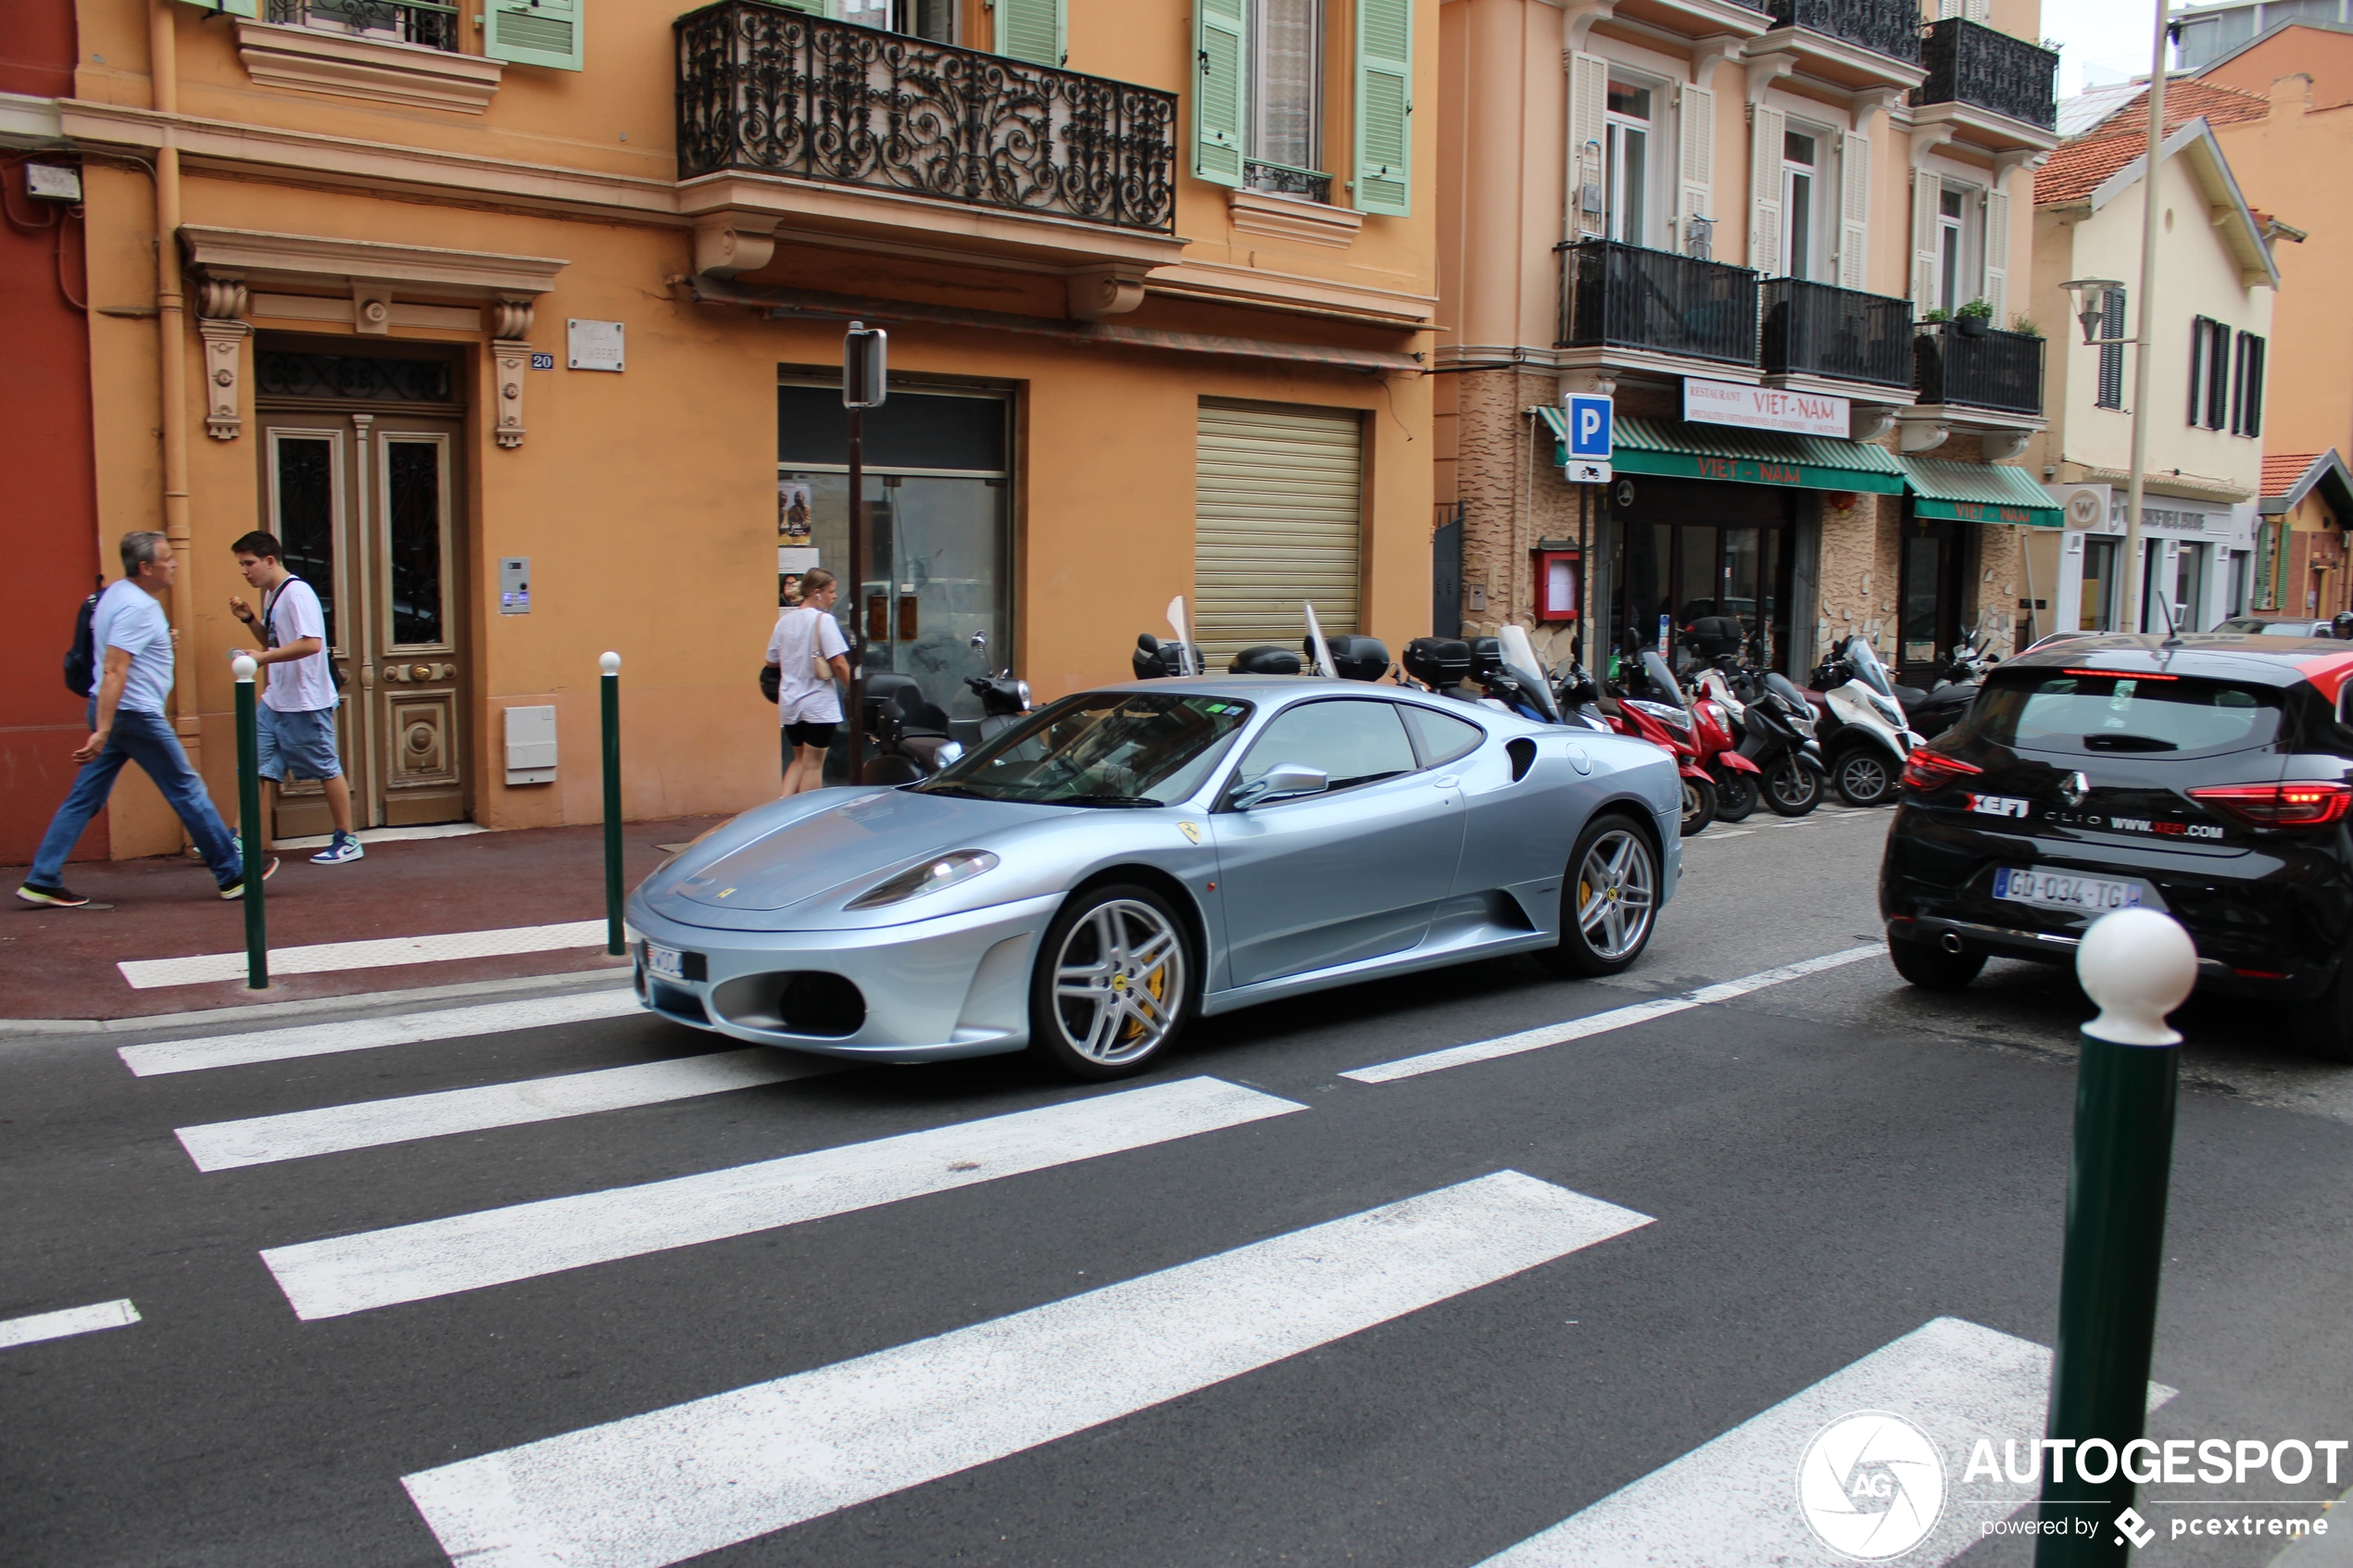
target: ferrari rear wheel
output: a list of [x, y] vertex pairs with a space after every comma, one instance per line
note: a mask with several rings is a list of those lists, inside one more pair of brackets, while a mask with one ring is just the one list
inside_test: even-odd
[[1619, 973], [1641, 955], [1652, 932], [1660, 887], [1657, 850], [1652, 840], [1626, 817], [1608, 814], [1588, 824], [1573, 850], [1562, 895], [1561, 937], [1557, 947], [1540, 952], [1539, 959], [1556, 972], [1586, 978]]
[[1178, 1035], [1193, 1005], [1196, 962], [1185, 922], [1158, 892], [1136, 884], [1114, 884], [1092, 889], [1070, 899], [1048, 928], [1034, 972], [1031, 997], [1031, 1047], [1064, 1073], [1093, 1081], [1140, 1073]]

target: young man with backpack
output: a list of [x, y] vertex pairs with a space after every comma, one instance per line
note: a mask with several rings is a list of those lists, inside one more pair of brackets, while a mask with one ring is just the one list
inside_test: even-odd
[[[163, 713], [175, 677], [174, 636], [162, 606], [176, 574], [177, 561], [164, 533], [141, 531], [124, 534], [119, 546], [126, 575], [105, 590], [89, 616], [90, 651], [85, 657], [79, 645], [68, 659], [69, 684], [76, 668], [95, 684], [81, 691], [89, 700], [91, 734], [72, 755], [82, 769], [42, 840], [19, 899], [38, 906], [74, 908], [90, 902], [63, 887], [62, 867], [92, 818], [103, 808], [124, 764], [134, 763], [146, 772], [189, 832], [226, 900], [244, 897], [243, 867], [234, 843]], [[273, 859], [262, 871], [263, 881], [277, 869]]]
[[334, 824], [331, 843], [310, 859], [317, 864], [345, 863], [363, 858], [364, 850], [353, 834], [350, 792], [340, 765], [335, 737], [336, 680], [327, 647], [323, 610], [314, 588], [284, 568], [280, 540], [267, 532], [254, 531], [239, 538], [231, 548], [247, 583], [264, 595], [259, 617], [241, 596], [230, 598], [231, 611], [266, 645], [260, 650], [234, 649], [232, 656], [248, 654], [270, 671], [258, 711], [258, 772], [261, 782], [261, 822], [239, 827], [258, 834], [265, 851], [270, 846], [277, 787], [288, 777], [321, 781]]

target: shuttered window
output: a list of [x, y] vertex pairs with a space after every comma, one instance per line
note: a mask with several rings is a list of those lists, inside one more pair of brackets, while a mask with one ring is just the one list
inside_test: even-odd
[[489, 57], [522, 64], [581, 71], [584, 66], [582, 0], [492, 0], [485, 13], [484, 54]]
[[1357, 151], [1354, 207], [1366, 213], [1405, 216], [1411, 211], [1411, 118], [1413, 9], [1411, 0], [1357, 0], [1356, 75]]
[[2261, 433], [2261, 422], [2266, 340], [2250, 333], [2239, 332], [2236, 341], [2236, 359], [2233, 369], [2232, 433], [2258, 437]]
[[[2123, 383], [2123, 345], [2110, 341], [2099, 347], [2095, 407], [2121, 409]], [[2124, 329], [2125, 292], [2118, 288], [2102, 291], [2100, 337], [2104, 339], [2121, 338]]]
[[1056, 68], [1067, 63], [1065, 0], [997, 0], [995, 10], [995, 38], [998, 54], [1037, 64]]
[[1203, 399], [1198, 416], [1196, 552], [1193, 629], [1212, 670], [1221, 670], [1240, 648], [1265, 642], [1296, 648], [1304, 633], [1302, 602], [1312, 602], [1327, 634], [1355, 633], [1360, 626], [1362, 420], [1354, 411]]
[[1195, 37], [1197, 71], [1193, 94], [1193, 173], [1202, 180], [1236, 187], [1243, 182], [1245, 109], [1250, 92], [1245, 0], [1195, 0]]

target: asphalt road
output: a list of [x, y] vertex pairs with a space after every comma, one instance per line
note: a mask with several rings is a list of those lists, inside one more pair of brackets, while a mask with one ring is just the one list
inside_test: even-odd
[[[1791, 827], [1763, 816], [1689, 843], [1685, 882], [1644, 961], [1611, 984], [1568, 984], [1512, 960], [1215, 1019], [1141, 1085], [1072, 1086], [1015, 1060], [833, 1073], [599, 1111], [496, 1085], [605, 1070], [700, 1071], [721, 1041], [635, 1016], [135, 1077], [109, 1037], [0, 1043], [0, 1318], [128, 1298], [136, 1323], [0, 1350], [0, 1561], [16, 1566], [436, 1564], [449, 1561], [417, 1499], [475, 1563], [559, 1561], [530, 1549], [595, 1515], [605, 1540], [561, 1562], [668, 1562], [694, 1549], [679, 1521], [736, 1541], [695, 1561], [749, 1565], [1358, 1563], [1468, 1568], [1648, 1477], [1727, 1434], [1940, 1318], [2045, 1346], [2053, 1331], [2080, 995], [2063, 972], [1997, 963], [1962, 997], [1910, 992], [1879, 956], [1548, 1047], [1381, 1083], [1344, 1072], [1663, 997], [1877, 941], [1872, 884], [1886, 813], [1822, 813]], [[2302, 1061], [2259, 1018], [2192, 1001], [2156, 1379], [2178, 1390], [2151, 1418], [2154, 1437], [2349, 1437], [2353, 1071]], [[1556, 1562], [1747, 1563], [1787, 1524], [1802, 1447], [1766, 1427], [1753, 1496], [1711, 1477], [1629, 1493], [1633, 1535]], [[735, 1232], [656, 1245], [663, 1204], [626, 1194], [592, 1220], [559, 1205], [469, 1235], [382, 1231], [833, 1149], [791, 1198], [734, 1198]], [[2144, 1488], [2159, 1530], [2221, 1499], [2302, 1519], [2353, 1481]], [[1978, 1537], [2017, 1499], [1957, 1484], [1943, 1540], [1896, 1562], [2024, 1564], [2024, 1542]], [[371, 1113], [256, 1120], [472, 1087], [447, 1115], [544, 1118], [393, 1141]], [[2262, 1563], [2272, 1543], [2159, 1536], [2145, 1562]], [[1098, 1102], [1143, 1088], [1196, 1110], [1106, 1134]], [[320, 1300], [382, 1286], [389, 1270], [412, 1294], [328, 1316]], [[786, 1399], [833, 1449], [799, 1448], [764, 1399]], [[1013, 1154], [1023, 1123], [970, 1123], [1066, 1108]], [[607, 1247], [605, 1261], [549, 1261], [576, 1246]], [[792, 1378], [746, 1404], [711, 1397]]]

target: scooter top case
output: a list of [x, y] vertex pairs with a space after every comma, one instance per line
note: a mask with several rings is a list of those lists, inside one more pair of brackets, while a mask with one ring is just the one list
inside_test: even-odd
[[1471, 674], [1473, 660], [1470, 646], [1463, 640], [1423, 637], [1411, 640], [1403, 650], [1403, 665], [1410, 677], [1441, 692], [1464, 683]]
[[[1337, 678], [1365, 682], [1377, 682], [1389, 671], [1390, 662], [1385, 645], [1376, 638], [1360, 634], [1338, 634], [1326, 638]], [[1311, 639], [1306, 650], [1312, 658], [1313, 651]]]
[[1229, 661], [1228, 671], [1232, 673], [1264, 675], [1298, 675], [1305, 668], [1301, 655], [1276, 645], [1257, 645], [1241, 650]]

